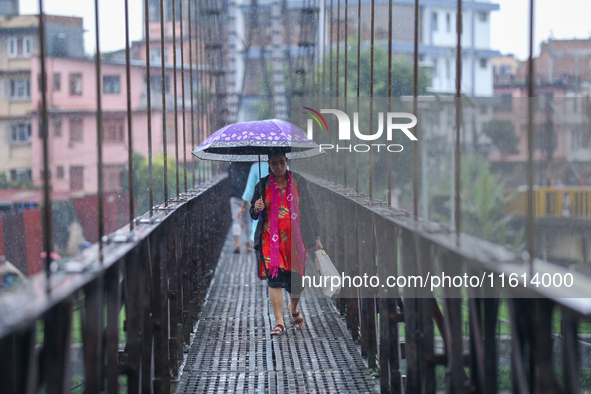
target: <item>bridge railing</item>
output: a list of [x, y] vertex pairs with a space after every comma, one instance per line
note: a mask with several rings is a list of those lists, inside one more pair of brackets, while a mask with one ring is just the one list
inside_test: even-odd
[[[220, 197], [228, 194], [226, 177], [217, 177], [169, 202], [150, 214], [137, 218], [132, 232], [127, 226], [105, 237], [102, 250], [95, 245], [48, 277], [40, 273], [18, 288], [0, 297], [0, 375], [3, 393], [37, 392], [43, 388], [49, 393], [63, 393], [75, 388], [86, 393], [118, 393], [122, 385], [127, 387], [127, 392], [169, 393], [178, 374], [184, 347], [188, 345], [199, 310], [229, 228], [229, 207], [226, 199]], [[83, 371], [74, 372], [71, 353], [73, 342], [80, 341]]]
[[[588, 320], [591, 313], [587, 299], [579, 298], [591, 287], [591, 279], [579, 275], [578, 282], [565, 293], [547, 288], [521, 288], [522, 293], [507, 284], [495, 294], [471, 287], [442, 289], [438, 294], [427, 289], [420, 293], [408, 288], [396, 290], [363, 286], [348, 292], [336, 301], [354, 337], [360, 340], [362, 354], [368, 358], [369, 367], [379, 371], [382, 391], [394, 393], [434, 393], [439, 389], [437, 376], [444, 376], [446, 393], [495, 393], [507, 388], [499, 386], [499, 376], [516, 392], [581, 392], [581, 348], [589, 345], [579, 340], [580, 323]], [[565, 275], [566, 269], [535, 258], [530, 272], [529, 257], [462, 233], [458, 236], [453, 229], [433, 222], [415, 221], [411, 213], [391, 208], [385, 203], [318, 178], [313, 178], [310, 186], [318, 207], [323, 244], [340, 272], [350, 276], [377, 275], [382, 283], [386, 275], [400, 276], [438, 274], [454, 275], [492, 273], [495, 277], [499, 275], [547, 273]], [[500, 361], [510, 357], [511, 368], [501, 367]], [[500, 336], [500, 323], [508, 332]]]

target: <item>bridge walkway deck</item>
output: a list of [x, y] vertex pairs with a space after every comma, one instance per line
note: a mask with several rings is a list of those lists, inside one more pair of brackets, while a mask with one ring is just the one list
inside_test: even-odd
[[316, 289], [309, 288], [305, 290], [299, 308], [305, 320], [305, 327], [299, 331], [293, 327], [287, 306], [288, 293], [284, 292], [284, 316], [287, 332], [279, 337], [271, 338], [269, 332], [275, 324], [266, 281], [260, 280], [255, 273], [255, 256], [253, 252], [232, 253], [233, 242], [227, 242], [221, 256], [196, 327], [194, 339], [186, 357], [177, 393], [379, 393], [378, 380], [371, 376], [357, 346], [352, 339], [334, 304], [330, 299], [322, 298], [322, 293]]

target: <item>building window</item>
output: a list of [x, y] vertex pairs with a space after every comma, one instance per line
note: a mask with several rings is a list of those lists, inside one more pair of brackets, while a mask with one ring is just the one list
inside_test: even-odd
[[32, 38], [30, 37], [25, 37], [24, 40], [24, 48], [23, 55], [26, 57], [30, 57], [32, 54]]
[[79, 73], [69, 74], [70, 95], [82, 95], [82, 74]]
[[150, 49], [150, 60], [151, 64], [158, 65], [162, 64], [161, 63], [161, 53], [160, 49]]
[[30, 123], [18, 123], [10, 125], [10, 134], [9, 138], [10, 144], [23, 144], [31, 142], [31, 127]]
[[432, 17], [433, 31], [436, 32], [438, 31], [438, 14], [437, 12], [433, 12]]
[[15, 37], [10, 37], [8, 41], [8, 56], [11, 57], [16, 57], [17, 55], [17, 38]]
[[54, 91], [60, 91], [61, 89], [61, 74], [59, 73], [55, 73], [53, 77], [54, 85]]
[[451, 67], [449, 59], [445, 59], [445, 70], [446, 68], [445, 75], [445, 76], [448, 81], [451, 77]]
[[59, 138], [60, 137], [62, 136], [62, 123], [61, 119], [54, 119], [53, 122], [54, 136]]
[[124, 134], [124, 118], [112, 118], [110, 119], [104, 119], [102, 128], [103, 132], [103, 141], [108, 142], [123, 142]]
[[488, 12], [484, 11], [479, 11], [478, 13], [478, 17], [479, 21], [483, 22], [487, 22], [488, 20]]
[[[45, 170], [41, 170], [40, 173], [40, 177], [43, 181], [45, 177]], [[51, 171], [49, 171], [48, 174], [48, 178], [51, 179]]]
[[119, 191], [121, 187], [121, 179], [124, 172], [123, 168], [116, 166], [105, 166], [103, 172], [105, 183], [105, 191]]
[[[152, 91], [157, 92], [162, 92], [162, 77], [160, 76], [151, 76], [150, 81], [150, 87]], [[168, 75], [165, 78], [165, 92], [169, 92], [170, 90], [170, 79]], [[143, 78], [146, 80], [146, 77]]]
[[446, 13], [446, 30], [447, 32], [451, 32], [451, 15], [448, 11], [448, 13]]
[[480, 68], [485, 69], [487, 68], [488, 63], [486, 58], [481, 58], [479, 62], [480, 64]]
[[64, 177], [64, 167], [62, 166], [57, 166], [56, 171], [56, 177], [59, 179], [63, 179]]
[[148, 7], [149, 22], [159, 22], [160, 20], [160, 11], [159, 2], [154, 0], [150, 0]]
[[70, 169], [70, 189], [73, 190], [82, 190], [84, 185], [84, 167], [80, 166], [71, 166]]
[[180, 67], [181, 65], [181, 47], [176, 47], [175, 51], [176, 55], [176, 63], [177, 67]]
[[119, 94], [120, 92], [120, 76], [118, 75], [104, 75], [103, 78], [103, 93], [106, 94]]
[[21, 57], [30, 57], [32, 54], [32, 37], [28, 36], [23, 37], [9, 37], [8, 42], [8, 56], [12, 58]]
[[83, 139], [83, 123], [82, 119], [78, 118], [73, 118], [75, 119], [70, 119], [70, 142], [75, 142], [82, 141]]
[[32, 176], [32, 171], [29, 169], [14, 169], [10, 170], [10, 177], [11, 181], [16, 182], [27, 182], [31, 180]]
[[30, 89], [30, 79], [16, 79], [14, 80], [7, 80], [5, 83], [5, 87], [6, 97], [12, 100], [26, 100], [30, 99], [31, 94]]

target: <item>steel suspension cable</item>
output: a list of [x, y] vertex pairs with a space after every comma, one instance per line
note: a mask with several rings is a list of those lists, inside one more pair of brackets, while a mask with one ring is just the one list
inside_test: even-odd
[[[416, 117], [418, 114], [418, 50], [419, 28], [418, 22], [419, 20], [419, 0], [415, 0], [414, 15], [414, 40], [413, 63], [413, 113]], [[418, 142], [414, 140], [413, 147], [413, 209], [415, 224], [418, 219]], [[418, 137], [418, 127], [415, 127], [415, 137]]]
[[[461, 90], [462, 72], [462, 51], [461, 38], [463, 26], [462, 15], [462, 1], [457, 1], [457, 7], [456, 26], [457, 34], [456, 57], [456, 106], [455, 151], [455, 223], [458, 245], [460, 240], [461, 226], [461, 157], [460, 132], [462, 116]], [[418, 216], [418, 203], [416, 208]], [[415, 146], [419, 143], [415, 142]]]
[[134, 229], [134, 195], [133, 172], [134, 169], [133, 164], [133, 152], [132, 129], [131, 89], [130, 55], [129, 34], [129, 7], [128, 0], [124, 0], [125, 16], [125, 37], [126, 41], [125, 45], [126, 67], [126, 80], [127, 102], [127, 132], [128, 144], [127, 148], [128, 152], [128, 164], [129, 210], [130, 231]]
[[[45, 58], [46, 51], [45, 44], [45, 18], [43, 8], [43, 0], [39, 0], [38, 4], [39, 8], [39, 33], [41, 80], [42, 85], [41, 96], [41, 121], [39, 125], [41, 134], [43, 138], [42, 142], [43, 156], [43, 195], [44, 207], [43, 211], [44, 225], [44, 237], [43, 242], [46, 255], [44, 259], [44, 267], [46, 278], [51, 275], [51, 258], [53, 234], [52, 233], [52, 205], [50, 197], [50, 190], [49, 147], [49, 134], [48, 121], [47, 98], [47, 78]], [[49, 281], [47, 280], [46, 292], [50, 291]]]
[[[340, 4], [340, 0], [337, 0], [337, 38], [336, 61], [336, 108], [339, 109], [339, 90], [340, 80], [339, 76], [340, 54], [340, 11], [341, 7]], [[335, 152], [335, 184], [338, 184], [338, 152]], [[338, 138], [338, 133], [335, 129], [335, 146], [338, 146], [339, 141]]]
[[182, 116], [183, 126], [182, 130], [183, 134], [183, 155], [184, 177], [184, 182], [185, 194], [187, 191], [187, 179], [186, 148], [186, 126], [185, 103], [185, 89], [184, 66], [184, 52], [183, 29], [183, 7], [182, 9], [183, 0], [179, 0], [180, 33], [181, 71], [181, 78], [182, 112]]
[[168, 151], [167, 130], [166, 107], [166, 83], [165, 60], [166, 55], [164, 42], [165, 38], [164, 9], [164, 0], [160, 0], [160, 34], [161, 38], [160, 42], [161, 46], [161, 80], [162, 102], [162, 127], [163, 149], [163, 172], [164, 194], [164, 204], [166, 208], [168, 205]]
[[180, 194], [179, 162], [179, 146], [178, 123], [178, 108], [177, 85], [177, 58], [176, 54], [177, 50], [176, 43], [176, 9], [175, 4], [177, 0], [172, 0], [172, 26], [173, 56], [173, 72], [174, 116], [175, 140], [175, 174], [176, 196], [178, 198]]
[[[371, 7], [370, 26], [371, 31], [370, 36], [370, 92], [369, 96], [370, 96], [369, 108], [370, 124], [369, 128], [373, 134], [373, 107], [374, 85], [374, 52], [375, 40], [374, 36], [375, 28], [375, 0], [371, 0]], [[373, 201], [373, 152], [370, 148], [369, 155], [369, 198], [370, 202]]]
[[[358, 0], [358, 22], [357, 26], [358, 30], [357, 39], [357, 84], [356, 88], [357, 98], [357, 113], [360, 109], [359, 97], [360, 99], [360, 62], [361, 40], [361, 2], [362, 1]], [[355, 155], [356, 159], [356, 189], [355, 189], [358, 194], [359, 190], [359, 155]], [[356, 143], [358, 143], [359, 139], [356, 135]]]
[[97, 170], [98, 190], [97, 195], [98, 207], [98, 241], [99, 247], [98, 256], [100, 264], [102, 265], [103, 261], [102, 249], [103, 243], [102, 239], [104, 234], [103, 201], [104, 190], [103, 181], [102, 132], [102, 111], [101, 88], [101, 70], [99, 24], [99, 15], [98, 0], [94, 0], [95, 16], [95, 43], [96, 47], [95, 54], [96, 91], [97, 99], [97, 112], [96, 116], [97, 124]]
[[[343, 90], [344, 94], [344, 112], [347, 113], [348, 83], [347, 84], [348, 78], [348, 0], [345, 0], [345, 27], [344, 38], [345, 36], [344, 45], [345, 50], [344, 59], [344, 86]], [[345, 146], [343, 159], [344, 163], [343, 174], [344, 178], [344, 182], [343, 184], [346, 189], [347, 185], [347, 146], [348, 144], [346, 139], [344, 142]]]
[[149, 206], [150, 218], [153, 214], [154, 197], [153, 188], [152, 146], [152, 116], [151, 109], [152, 111], [151, 94], [151, 70], [150, 47], [149, 24], [149, 0], [144, 0], [144, 16], [145, 32], [144, 32], [146, 47], [146, 78], [147, 100], [147, 128], [148, 150], [148, 166], [149, 188]]
[[[188, 17], [189, 47], [190, 73], [189, 72], [190, 86], [190, 104], [191, 122], [190, 126], [191, 134], [191, 149], [195, 149], [195, 143], [194, 102], [194, 94], [193, 61], [192, 43], [191, 4], [191, 0], [189, 0], [187, 13]], [[195, 188], [195, 156], [191, 154], [191, 162], [192, 184], [192, 188]]]
[[528, 201], [527, 222], [526, 228], [527, 238], [527, 249], [529, 254], [530, 268], [530, 274], [533, 274], [533, 261], [535, 257], [535, 249], [534, 196], [533, 192], [534, 176], [534, 164], [533, 160], [534, 148], [534, 129], [533, 120], [535, 93], [533, 45], [534, 37], [534, 0], [530, 0], [529, 19], [529, 46], [528, 69], [528, 131], [527, 135], [528, 141], [528, 168], [527, 172], [528, 192], [527, 197]]
[[[388, 87], [387, 91], [388, 101], [388, 112], [391, 112], [392, 92], [392, 54], [393, 32], [393, 4], [392, 0], [389, 0], [388, 19]], [[387, 198], [388, 206], [392, 206], [391, 196], [392, 182], [392, 161], [391, 156], [389, 153], [387, 156]]]

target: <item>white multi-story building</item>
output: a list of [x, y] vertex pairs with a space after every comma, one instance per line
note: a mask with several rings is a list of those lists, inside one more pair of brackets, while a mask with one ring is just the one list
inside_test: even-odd
[[[260, 93], [260, 80], [264, 73], [262, 59], [276, 58], [278, 53], [283, 54], [286, 62], [296, 69], [296, 59], [302, 54], [302, 8], [316, 8], [317, 22], [313, 24], [315, 42], [314, 59], [322, 58], [324, 49], [330, 46], [330, 17], [323, 17], [331, 14], [330, 0], [256, 0], [233, 0], [228, 3], [233, 23], [230, 50], [230, 68], [233, 75], [230, 90], [244, 95], [241, 100], [243, 105], [260, 100], [265, 92]], [[431, 85], [427, 91], [437, 95], [450, 95], [455, 93], [457, 35], [456, 30], [457, 0], [419, 0], [419, 60], [421, 66], [431, 68]], [[463, 10], [462, 57], [462, 93], [469, 96], [493, 96], [493, 69], [491, 58], [500, 55], [499, 51], [492, 49], [490, 42], [491, 32], [490, 13], [499, 10], [499, 5], [487, 0], [462, 1]], [[345, 0], [333, 0], [332, 4], [333, 28], [333, 46], [337, 45], [337, 23], [340, 19], [340, 46], [344, 40], [344, 21], [348, 21], [348, 40], [356, 41], [357, 32], [361, 32], [361, 40], [366, 46], [371, 37], [371, 1], [361, 0], [361, 19], [358, 27], [358, 0], [348, 0], [348, 14], [345, 16]], [[407, 56], [411, 62], [414, 51], [414, 0], [393, 0], [393, 36], [392, 51], [396, 54]], [[375, 0], [375, 21], [374, 36], [376, 44], [387, 50], [388, 44], [388, 0]], [[272, 8], [280, 6], [279, 29], [272, 27], [271, 21], [278, 19]], [[277, 83], [275, 69], [267, 78], [266, 84], [272, 85]], [[277, 36], [280, 40], [281, 50], [277, 51]], [[253, 20], [255, 28], [250, 30]], [[249, 41], [251, 46], [244, 47]], [[338, 8], [340, 2], [340, 14]]]
[[[457, 29], [457, 1], [424, 0], [420, 2], [422, 15], [421, 22], [422, 37], [420, 41], [419, 52], [423, 59], [433, 65], [432, 92], [449, 93], [455, 92]], [[462, 23], [463, 27], [461, 44], [462, 48], [462, 91], [466, 94], [472, 96], [493, 96], [493, 70], [490, 58], [500, 55], [498, 51], [491, 49], [490, 44], [491, 31], [490, 20], [490, 13], [499, 9], [499, 5], [485, 1], [463, 1]]]
[[[455, 94], [457, 30], [457, 0], [419, 0], [419, 43], [418, 47], [420, 66], [432, 67], [432, 81], [429, 91], [435, 94]], [[461, 44], [462, 48], [462, 93], [471, 96], [493, 96], [493, 70], [490, 58], [500, 55], [499, 51], [491, 49], [490, 39], [491, 35], [490, 13], [499, 10], [499, 5], [486, 0], [470, 1], [463, 0], [462, 5], [462, 15], [463, 28]], [[406, 55], [411, 59], [414, 53], [414, 0], [393, 0], [393, 40], [392, 49], [394, 53]], [[384, 48], [388, 47], [388, 22], [389, 0], [375, 0], [375, 26], [374, 33], [376, 42]], [[362, 40], [366, 41], [370, 39], [370, 24], [371, 6], [369, 1], [361, 0], [361, 24]], [[349, 0], [349, 21], [354, 23], [353, 28], [356, 29], [358, 2], [354, 0]], [[333, 13], [336, 19], [336, 8], [333, 4]], [[341, 0], [341, 13], [344, 8]]]

